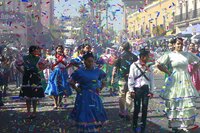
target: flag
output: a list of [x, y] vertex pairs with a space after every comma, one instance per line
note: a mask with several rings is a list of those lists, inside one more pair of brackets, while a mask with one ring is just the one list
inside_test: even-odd
[[158, 10], [157, 13], [156, 17], [158, 18], [160, 14], [160, 12]]
[[23, 2], [29, 2], [29, 0], [20, 0]]

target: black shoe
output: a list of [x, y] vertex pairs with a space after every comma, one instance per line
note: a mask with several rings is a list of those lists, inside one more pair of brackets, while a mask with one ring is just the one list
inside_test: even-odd
[[145, 126], [146, 128], [146, 122], [144, 125], [142, 122], [141, 127], [141, 133], [145, 133], [145, 128], [146, 130]]
[[145, 133], [145, 128], [141, 128], [141, 133]]
[[0, 102], [0, 106], [4, 106], [3, 102]]

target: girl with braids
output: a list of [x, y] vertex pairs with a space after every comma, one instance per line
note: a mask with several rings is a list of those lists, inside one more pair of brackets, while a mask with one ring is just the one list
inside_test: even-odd
[[62, 106], [61, 102], [62, 102], [63, 95], [64, 95], [68, 96], [72, 94], [72, 93], [71, 89], [68, 83], [68, 76], [69, 78], [67, 71], [68, 65], [67, 60], [65, 56], [63, 51], [64, 49], [62, 45], [58, 45], [55, 50], [56, 52], [56, 53], [53, 59], [49, 61], [52, 71], [49, 78], [47, 87], [45, 91], [45, 94], [51, 96], [53, 96], [54, 102], [54, 109], [56, 109]]

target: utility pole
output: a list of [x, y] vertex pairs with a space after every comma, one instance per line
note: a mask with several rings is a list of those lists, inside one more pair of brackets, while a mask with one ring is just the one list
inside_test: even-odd
[[108, 9], [109, 5], [106, 0], [106, 28], [108, 31]]
[[51, 0], [50, 3], [50, 22], [49, 27], [51, 27], [54, 23], [54, 0]]
[[96, 44], [99, 43], [100, 39], [100, 36], [101, 32], [100, 34], [101, 22], [101, 10], [100, 12], [101, 7], [101, 3], [100, 1], [97, 5], [96, 12], [96, 22], [98, 26], [96, 29], [96, 42], [97, 40]]
[[90, 33], [90, 43], [93, 44], [92, 38], [93, 40], [94, 36], [94, 29], [93, 25], [95, 20], [94, 17], [94, 7], [93, 9], [94, 5], [94, 2], [93, 1], [89, 2], [92, 3], [90, 5], [91, 19], [91, 23], [90, 27], [91, 25], [90, 29], [92, 33], [91, 35]]
[[6, 7], [5, 8], [6, 3], [5, 0], [3, 0], [2, 4], [3, 2], [3, 11], [5, 11]]

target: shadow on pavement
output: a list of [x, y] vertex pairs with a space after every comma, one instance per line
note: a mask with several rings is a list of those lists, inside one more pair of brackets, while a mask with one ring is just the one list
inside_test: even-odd
[[[128, 121], [125, 119], [119, 118], [118, 113], [118, 108], [113, 108], [111, 109], [107, 109], [107, 113], [110, 121], [107, 125], [102, 128], [101, 132], [104, 133], [132, 133], [132, 120]], [[147, 122], [147, 126], [146, 133], [169, 133], [170, 131], [166, 129], [165, 129], [158, 125], [152, 122], [148, 121]], [[165, 116], [161, 116], [159, 117], [163, 117]]]
[[[38, 112], [36, 118], [31, 120], [25, 118], [27, 117], [25, 112], [21, 112], [13, 110], [0, 111], [0, 125], [1, 133], [30, 133], [34, 132], [35, 133], [76, 133], [75, 125], [74, 127], [72, 124], [69, 120], [69, 115], [72, 109], [73, 108], [66, 108], [68, 109], [55, 110], [51, 110], [42, 112]], [[118, 108], [107, 108], [106, 111], [110, 122], [102, 127], [101, 132], [102, 133], [132, 133], [132, 129], [131, 125], [132, 121], [128, 121], [124, 119], [119, 118], [118, 113]], [[148, 121], [147, 128], [147, 133], [168, 133], [169, 131], [152, 122]]]

